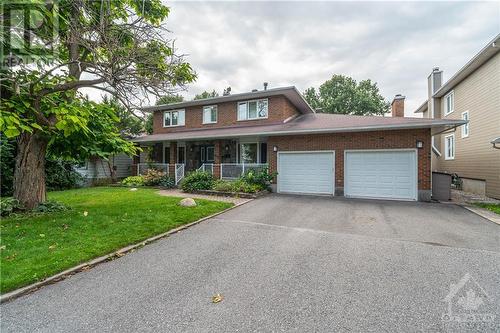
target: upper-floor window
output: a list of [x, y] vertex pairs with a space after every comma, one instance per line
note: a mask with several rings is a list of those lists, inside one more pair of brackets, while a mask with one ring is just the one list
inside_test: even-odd
[[213, 106], [207, 106], [203, 107], [203, 124], [206, 124], [217, 123], [217, 106], [215, 105]]
[[445, 98], [445, 115], [447, 115], [453, 112], [454, 110], [454, 92], [452, 91], [446, 95]]
[[170, 111], [165, 111], [163, 114], [163, 127], [167, 127], [184, 126], [185, 124], [185, 110], [174, 110]]
[[445, 136], [445, 158], [446, 160], [450, 160], [454, 159], [455, 149], [455, 136], [456, 135], [453, 134]]
[[263, 119], [268, 117], [268, 99], [261, 99], [257, 100], [242, 102], [238, 102], [238, 120], [246, 120]]
[[[465, 138], [469, 136], [469, 127], [470, 123], [468, 122], [462, 126], [462, 138]], [[466, 111], [462, 113], [462, 119], [468, 121], [469, 121], [469, 111]]]

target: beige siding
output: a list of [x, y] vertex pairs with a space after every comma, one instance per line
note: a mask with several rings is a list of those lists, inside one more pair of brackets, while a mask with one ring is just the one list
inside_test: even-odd
[[[500, 136], [500, 53], [497, 54], [463, 81], [453, 88], [454, 94], [454, 112], [446, 116], [442, 115], [444, 119], [461, 119], [463, 112], [469, 111], [470, 125], [470, 132], [468, 137], [462, 139], [462, 129], [458, 127], [455, 133], [456, 152], [454, 160], [445, 160], [444, 143], [445, 133], [434, 139], [439, 140], [442, 156], [436, 159], [433, 165], [433, 170], [455, 173], [463, 177], [482, 179], [486, 180], [486, 192], [488, 196], [500, 198], [500, 150], [492, 148], [491, 141], [495, 138]], [[440, 108], [444, 111], [444, 97], [440, 102]]]

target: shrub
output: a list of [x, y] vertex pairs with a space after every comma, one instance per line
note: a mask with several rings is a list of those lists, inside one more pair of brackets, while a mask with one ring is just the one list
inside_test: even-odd
[[258, 192], [264, 189], [260, 185], [256, 184], [250, 184], [242, 179], [239, 179], [234, 181], [228, 181], [220, 180], [215, 182], [213, 189], [217, 191], [226, 192], [233, 192], [254, 193]]
[[276, 172], [270, 173], [269, 173], [267, 168], [256, 171], [250, 171], [244, 174], [240, 179], [241, 180], [248, 184], [253, 185], [257, 185], [261, 190], [268, 189], [269, 189], [270, 185], [270, 183], [277, 174]]
[[159, 185], [159, 183], [166, 175], [166, 173], [159, 170], [153, 169], [148, 169], [145, 175], [143, 175], [144, 185], [150, 186], [154, 186]]
[[243, 179], [239, 179], [233, 182], [233, 186], [234, 192], [253, 193], [255, 193], [261, 191], [265, 189], [265, 187], [263, 187], [259, 184], [253, 184], [249, 183]]
[[0, 215], [3, 216], [7, 216], [11, 214], [16, 211], [23, 210], [23, 208], [21, 204], [20, 204], [18, 200], [11, 197], [2, 197], [4, 198], [0, 198]]
[[74, 167], [74, 163], [66, 161], [61, 160], [47, 159], [45, 164], [46, 168], [46, 186], [48, 191], [57, 190], [64, 190], [78, 187], [83, 181], [83, 177], [79, 173], [75, 171]]
[[51, 200], [44, 202], [39, 204], [39, 205], [32, 211], [41, 213], [54, 212], [68, 211], [70, 208], [66, 206], [62, 203], [57, 201], [49, 201]]
[[214, 185], [213, 189], [217, 191], [226, 192], [234, 192], [234, 182], [222, 180], [217, 180], [214, 184]]
[[141, 176], [130, 176], [126, 178], [120, 182], [124, 185], [129, 186], [143, 186], [144, 184], [144, 178]]
[[157, 185], [162, 187], [169, 188], [174, 188], [175, 186], [175, 180], [172, 178], [167, 176], [163, 176], [159, 181]]
[[15, 139], [9, 139], [2, 133], [0, 133], [0, 196], [11, 196], [13, 193], [13, 183], [15, 163], [16, 151], [16, 143]]
[[186, 192], [190, 192], [198, 190], [209, 190], [213, 188], [214, 184], [214, 179], [211, 173], [200, 171], [195, 171], [190, 173], [182, 180], [181, 185], [182, 190]]

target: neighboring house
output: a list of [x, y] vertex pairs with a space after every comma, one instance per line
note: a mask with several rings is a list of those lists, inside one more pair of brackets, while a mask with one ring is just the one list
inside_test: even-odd
[[129, 176], [132, 171], [132, 158], [124, 154], [119, 154], [110, 157], [109, 160], [104, 160], [100, 158], [93, 158], [88, 160], [81, 165], [77, 166], [75, 170], [83, 176], [87, 184], [90, 185], [98, 181], [111, 178], [111, 172], [110, 168], [114, 168], [116, 178], [123, 178]]
[[500, 199], [500, 149], [494, 149], [493, 141], [500, 137], [500, 35], [498, 35], [463, 67], [445, 83], [442, 85], [442, 71], [435, 67], [428, 78], [428, 99], [414, 112], [423, 114], [423, 118], [446, 119], [461, 119], [469, 122], [455, 131], [444, 132], [433, 137], [432, 171], [455, 173], [462, 178], [464, 190]]
[[210, 171], [218, 178], [236, 178], [246, 170], [268, 166], [271, 172], [277, 171], [278, 175], [273, 183], [273, 189], [280, 193], [343, 195], [350, 197], [398, 199], [407, 200], [430, 200], [431, 194], [431, 134], [454, 128], [463, 124], [463, 120], [438, 120], [415, 118], [404, 118], [404, 97], [397, 95], [393, 102], [393, 117], [359, 116], [324, 114], [316, 114], [295, 87], [267, 89], [265, 85], [263, 90], [179, 103], [149, 107], [144, 110], [154, 113], [154, 134], [134, 139], [139, 144], [152, 146], [155, 162], [168, 164], [169, 173], [179, 182], [185, 172], [199, 168]]

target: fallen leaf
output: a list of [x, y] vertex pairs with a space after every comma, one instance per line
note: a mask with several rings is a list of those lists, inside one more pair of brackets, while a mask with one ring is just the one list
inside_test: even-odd
[[15, 258], [17, 255], [17, 253], [15, 253], [11, 255], [6, 257], [5, 259], [9, 261], [15, 259]]
[[84, 211], [83, 214], [85, 217], [88, 216], [88, 212], [86, 211]]
[[1, 247], [0, 245], [0, 250], [5, 250], [6, 249], [6, 245], [2, 245]]
[[125, 253], [121, 252], [116, 254], [117, 257], [121, 257], [125, 255]]
[[39, 234], [40, 237], [44, 238], [45, 236], [45, 234]]
[[52, 244], [54, 245], [50, 245], [49, 248], [49, 249], [53, 249], [56, 248], [57, 244]]
[[63, 224], [62, 226], [63, 230], [66, 230], [70, 227], [66, 224]]
[[221, 294], [217, 294], [213, 296], [212, 297], [212, 303], [218, 303], [222, 301], [223, 299], [223, 295]]

